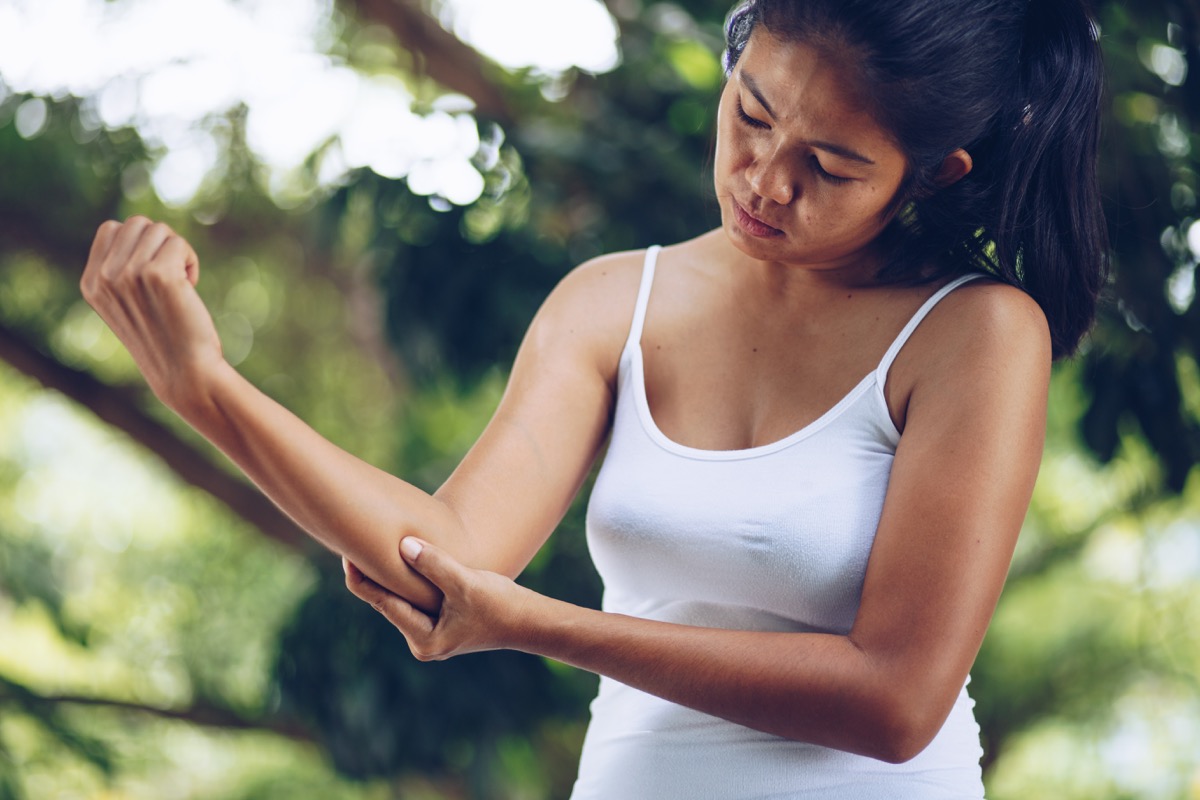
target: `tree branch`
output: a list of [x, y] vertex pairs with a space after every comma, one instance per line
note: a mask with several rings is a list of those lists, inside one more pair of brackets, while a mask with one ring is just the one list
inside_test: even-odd
[[162, 708], [124, 701], [77, 695], [38, 696], [44, 702], [56, 704], [68, 704], [107, 708], [145, 714], [168, 720], [179, 721], [201, 726], [240, 730], [267, 730], [300, 741], [315, 741], [310, 731], [296, 723], [270, 717], [259, 719], [246, 718], [226, 709], [217, 706], [195, 703], [183, 709]]
[[42, 352], [19, 333], [0, 323], [0, 359], [49, 388], [56, 390], [90, 410], [103, 421], [121, 430], [159, 457], [175, 474], [188, 483], [206, 492], [265, 535], [296, 551], [308, 554], [311, 548], [310, 540], [298, 526], [255, 488], [214, 464], [208, 457], [140, 409], [137, 396], [129, 387], [114, 387], [100, 381], [88, 373], [67, 366]]
[[389, 29], [403, 48], [413, 54], [418, 60], [417, 69], [444, 86], [469, 97], [475, 102], [478, 115], [506, 125], [513, 119], [505, 96], [485, 74], [490, 63], [476, 51], [449, 32], [412, 0], [345, 0], [345, 4], [355, 10], [361, 19], [379, 24]]
[[0, 704], [7, 700], [24, 708], [30, 713], [38, 717], [38, 710], [66, 704], [106, 708], [137, 713], [201, 726], [240, 730], [267, 730], [295, 740], [309, 742], [315, 739], [310, 731], [296, 723], [282, 719], [270, 718], [255, 719], [242, 716], [228, 709], [209, 704], [194, 703], [185, 708], [166, 708], [141, 704], [128, 701], [91, 696], [67, 694], [49, 695], [41, 694], [9, 679], [0, 677]]

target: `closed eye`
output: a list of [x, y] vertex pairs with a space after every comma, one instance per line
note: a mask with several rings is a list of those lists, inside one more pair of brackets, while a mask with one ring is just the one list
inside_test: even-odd
[[[834, 185], [840, 185], [850, 182], [851, 178], [835, 175], [825, 170], [817, 156], [814, 154], [809, 157], [812, 170], [820, 179]], [[743, 124], [756, 129], [769, 129], [769, 124], [750, 116], [745, 110], [739, 97], [736, 104], [736, 112], [739, 119]]]
[[810, 156], [810, 161], [813, 170], [819, 178], [835, 185], [839, 185], [851, 182], [851, 178], [835, 175], [828, 172], [822, 166], [818, 158], [815, 154]]
[[751, 127], [759, 129], [765, 129], [769, 127], [768, 124], [752, 117], [747, 114], [739, 97], [736, 106], [736, 111], [739, 119], [745, 124]]

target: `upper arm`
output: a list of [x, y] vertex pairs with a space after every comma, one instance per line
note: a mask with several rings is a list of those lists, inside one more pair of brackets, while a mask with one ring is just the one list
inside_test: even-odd
[[850, 636], [887, 677], [892, 695], [916, 701], [903, 710], [929, 738], [940, 728], [971, 667], [1000, 594], [1032, 492], [1042, 453], [1051, 354], [1046, 319], [1029, 296], [1011, 287], [993, 284], [963, 287], [944, 301], [910, 339], [912, 380], [904, 431], [897, 448], [877, 535], [868, 564], [860, 609]]
[[607, 435], [614, 394], [617, 366], [632, 317], [640, 275], [641, 257], [636, 253], [622, 253], [591, 260], [567, 275], [541, 306], [522, 342], [505, 393], [489, 425], [456, 470], [436, 494], [460, 520], [468, 540], [458, 555], [466, 564], [514, 576], [522, 570], [561, 519], [581, 485]]

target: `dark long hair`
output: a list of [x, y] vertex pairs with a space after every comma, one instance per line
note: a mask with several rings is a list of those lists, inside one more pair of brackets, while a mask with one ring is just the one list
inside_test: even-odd
[[[726, 25], [726, 70], [731, 72], [755, 27], [761, 24], [775, 36], [812, 45], [848, 64], [876, 119], [894, 138], [908, 160], [908, 170], [897, 200], [898, 211], [883, 235], [893, 257], [878, 275], [883, 281], [919, 281], [979, 269], [1025, 290], [1040, 304], [1049, 321], [1055, 357], [1072, 354], [1091, 325], [1107, 269], [1107, 238], [1100, 203], [1097, 169], [1103, 70], [1096, 28], [1082, 0], [748, 0], [733, 10]], [[960, 147], [973, 156], [973, 171], [956, 183], [940, 189], [934, 179], [945, 157]]]

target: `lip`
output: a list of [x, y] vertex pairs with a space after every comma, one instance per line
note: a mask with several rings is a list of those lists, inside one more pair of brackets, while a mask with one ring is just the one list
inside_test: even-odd
[[783, 231], [772, 226], [748, 213], [736, 200], [732, 200], [735, 217], [740, 228], [747, 233], [758, 238], [772, 238], [784, 236]]

